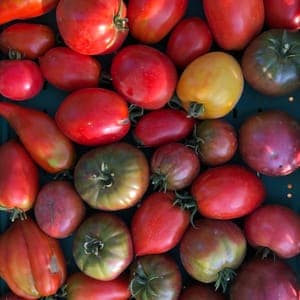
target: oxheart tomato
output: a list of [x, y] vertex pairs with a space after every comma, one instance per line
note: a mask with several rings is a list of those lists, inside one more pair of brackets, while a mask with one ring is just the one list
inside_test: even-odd
[[225, 300], [225, 296], [218, 292], [213, 290], [210, 286], [204, 285], [206, 284], [196, 283], [198, 284], [191, 285], [185, 288], [182, 292], [179, 298], [179, 300]]
[[148, 188], [149, 182], [149, 169], [148, 162], [145, 155], [142, 151], [131, 145], [124, 142], [120, 142], [91, 149], [82, 155], [79, 159], [75, 167], [74, 174], [74, 184], [77, 191], [84, 201], [85, 201], [92, 207], [98, 209], [112, 211], [124, 209], [134, 206], [142, 197]]
[[115, 280], [129, 266], [133, 258], [133, 250], [130, 232], [125, 223], [121, 218], [116, 215], [102, 212], [94, 214], [85, 219], [84, 221], [76, 231], [74, 235], [73, 246], [73, 256], [76, 264], [83, 273], [95, 279], [106, 281]]
[[269, 258], [271, 259], [253, 259], [243, 264], [236, 277], [230, 289], [230, 299], [235, 300], [279, 300], [298, 300], [300, 296], [299, 291], [299, 287], [296, 276], [291, 268], [284, 261], [277, 259], [276, 260]]
[[274, 253], [283, 258], [290, 258], [300, 254], [300, 217], [295, 211], [285, 206], [277, 204], [269, 204], [260, 207], [247, 217], [244, 224], [244, 230], [247, 240], [252, 247], [265, 247], [273, 251]]
[[55, 294], [65, 281], [66, 277], [66, 262], [62, 250], [58, 241], [44, 233], [29, 216], [27, 219], [22, 221], [18, 218], [0, 237], [0, 276], [14, 293], [19, 296], [30, 299], [37, 299], [41, 297], [48, 296]]
[[57, 125], [64, 134], [73, 141], [79, 144], [89, 146], [96, 146], [119, 141], [127, 134], [130, 128], [130, 124], [128, 107], [126, 101], [119, 95], [115, 92], [104, 88], [84, 88], [68, 94], [59, 106], [55, 114], [55, 120]]
[[264, 24], [264, 4], [262, 0], [235, 1], [233, 0], [203, 0], [203, 5], [204, 13], [215, 40], [222, 49], [227, 50], [242, 50], [252, 39], [255, 36], [260, 32]]
[[152, 44], [161, 41], [171, 30], [175, 25], [184, 15], [187, 9], [188, 1], [186, 0], [175, 0], [171, 1], [163, 0], [156, 0], [152, 1], [142, 0], [129, 0], [128, 5], [128, 15], [130, 34], [136, 39], [147, 44]]
[[202, 215], [208, 218], [221, 219], [232, 219], [244, 216], [255, 210], [263, 201], [266, 195], [266, 189], [261, 179], [257, 177], [255, 173], [241, 165], [233, 164], [223, 164], [225, 165], [210, 168], [201, 173], [194, 181], [191, 187], [191, 191], [192, 195], [197, 202], [198, 210]]
[[111, 66], [111, 71], [112, 83], [114, 87], [120, 94], [124, 96], [127, 101], [140, 107], [147, 109], [158, 109], [163, 107], [171, 98], [175, 90], [177, 81], [177, 72], [173, 63], [167, 55], [155, 48], [144, 45], [134, 44], [122, 48], [113, 58]]
[[75, 51], [87, 55], [95, 55], [112, 53], [122, 45], [128, 34], [128, 30], [126, 16], [127, 11], [126, 6], [122, 0], [113, 0], [109, 1], [103, 0], [92, 0], [88, 1], [84, 0], [60, 0], [57, 6], [56, 13], [56, 19], [59, 31], [66, 45]]

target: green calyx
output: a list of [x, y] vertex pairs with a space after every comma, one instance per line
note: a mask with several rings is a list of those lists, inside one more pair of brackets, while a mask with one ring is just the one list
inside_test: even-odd
[[200, 118], [204, 113], [205, 112], [205, 108], [203, 104], [195, 102], [191, 102], [189, 106], [188, 113], [188, 117], [196, 118]]
[[225, 293], [229, 284], [236, 275], [236, 273], [233, 269], [227, 268], [226, 268], [218, 273], [218, 277], [216, 281], [214, 287], [215, 285], [215, 290], [217, 290], [221, 287], [222, 288], [222, 292]]
[[166, 192], [168, 187], [167, 177], [168, 176], [164, 174], [157, 172], [159, 173], [153, 173], [150, 178], [151, 182], [153, 185], [153, 189], [156, 190]]
[[104, 244], [101, 240], [96, 237], [90, 236], [91, 235], [86, 235], [84, 245], [83, 243], [84, 253], [87, 255], [93, 255], [99, 257], [102, 249], [104, 248]]
[[120, 0], [118, 10], [115, 16], [114, 17], [114, 23], [117, 29], [120, 30], [127, 30], [129, 29], [128, 24], [128, 18], [121, 17], [121, 13], [123, 8], [123, 4], [121, 0]]
[[23, 220], [27, 219], [27, 216], [25, 212], [21, 209], [16, 207], [11, 209], [0, 206], [0, 211], [4, 211], [10, 213], [10, 220], [13, 222], [18, 219]]
[[100, 168], [98, 171], [91, 175], [91, 179], [97, 181], [97, 183], [99, 183], [102, 189], [109, 188], [113, 185], [114, 181], [114, 176], [115, 176], [114, 172], [111, 171], [106, 163], [102, 162], [101, 163]]

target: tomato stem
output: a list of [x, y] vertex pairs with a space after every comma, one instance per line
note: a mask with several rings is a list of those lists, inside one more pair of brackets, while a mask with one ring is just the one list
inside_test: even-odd
[[91, 176], [93, 180], [97, 181], [101, 184], [102, 188], [108, 188], [112, 186], [114, 181], [113, 180], [113, 176], [114, 178], [115, 174], [109, 170], [109, 168], [107, 164], [103, 162], [101, 162], [100, 169], [98, 172], [96, 172]]
[[205, 108], [203, 104], [195, 102], [191, 102], [189, 106], [188, 113], [188, 117], [197, 118], [201, 117], [204, 113], [205, 112]]
[[233, 269], [227, 268], [219, 272], [218, 277], [218, 278], [215, 283], [215, 290], [218, 290], [221, 286], [222, 288], [222, 292], [225, 293], [227, 289], [227, 287], [230, 281], [235, 277], [236, 273]]
[[133, 104], [132, 103], [129, 107], [129, 114], [130, 120], [132, 124], [136, 124], [138, 121], [138, 119], [144, 115], [144, 109], [141, 107], [137, 106]]
[[10, 208], [6, 208], [2, 206], [0, 206], [0, 211], [5, 211], [11, 214], [10, 219], [13, 223], [16, 219], [24, 220], [27, 219], [27, 216], [25, 212], [21, 209], [16, 207], [11, 209]]
[[125, 18], [121, 17], [122, 9], [124, 8], [123, 1], [121, 0], [119, 1], [119, 5], [117, 13], [114, 17], [114, 23], [118, 30], [127, 30], [129, 29], [128, 24], [128, 18]]
[[100, 256], [101, 251], [104, 247], [104, 243], [96, 237], [94, 237], [90, 235], [87, 234], [85, 237], [85, 241], [83, 245], [84, 250], [85, 254], [90, 255]]
[[8, 58], [11, 60], [20, 60], [24, 58], [24, 53], [23, 55], [20, 51], [13, 49], [9, 49], [8, 54]]
[[167, 175], [160, 173], [153, 173], [150, 178], [151, 182], [153, 185], [153, 189], [156, 190], [166, 192], [167, 190], [168, 185], [167, 180]]

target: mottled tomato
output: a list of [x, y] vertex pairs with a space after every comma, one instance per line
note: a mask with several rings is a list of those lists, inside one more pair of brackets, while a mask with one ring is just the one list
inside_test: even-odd
[[183, 71], [179, 79], [176, 89], [177, 95], [185, 110], [187, 110], [190, 116], [202, 119], [209, 119], [220, 118], [228, 114], [235, 106], [240, 98], [243, 91], [244, 81], [241, 68], [237, 60], [229, 54], [224, 52], [214, 51], [202, 55], [191, 62]]
[[191, 191], [193, 197], [196, 200], [199, 212], [205, 217], [217, 219], [230, 219], [242, 217], [254, 211], [263, 201], [266, 195], [266, 189], [261, 179], [257, 177], [255, 173], [240, 165], [230, 164], [226, 164], [221, 166], [211, 168], [201, 173], [192, 184]]
[[86, 219], [84, 221], [76, 231], [74, 235], [73, 246], [73, 256], [76, 264], [83, 273], [95, 279], [106, 281], [115, 280], [129, 265], [133, 258], [133, 250], [130, 232], [125, 223], [121, 218], [114, 214], [104, 213], [98, 213], [90, 216]]
[[122, 139], [128, 132], [130, 128], [130, 124], [128, 107], [125, 100], [115, 92], [107, 89], [99, 88], [85, 88], [73, 92], [64, 99], [59, 106], [55, 114], [55, 119], [56, 123], [62, 132], [70, 139], [79, 144], [89, 146], [94, 146], [116, 142]]
[[39, 62], [42, 73], [47, 81], [54, 86], [62, 90], [69, 91], [78, 90], [84, 88], [96, 87], [99, 85], [101, 72], [101, 65], [99, 61], [93, 57], [86, 55], [80, 54], [67, 47], [55, 47], [46, 52], [43, 56], [39, 58]]
[[197, 284], [191, 285], [185, 288], [182, 292], [179, 298], [179, 300], [225, 300], [225, 296], [224, 296], [220, 293], [214, 290], [209, 286], [204, 284], [198, 283]]
[[166, 53], [173, 61], [178, 67], [183, 68], [187, 66], [193, 60], [199, 56], [209, 51], [212, 45], [213, 40], [211, 32], [206, 22], [202, 19], [198, 17], [188, 17], [178, 22], [178, 23], [171, 32], [167, 44]]

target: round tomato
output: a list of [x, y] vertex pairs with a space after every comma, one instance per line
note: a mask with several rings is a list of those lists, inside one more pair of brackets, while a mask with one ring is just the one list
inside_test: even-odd
[[240, 165], [225, 164], [221, 166], [211, 168], [201, 173], [192, 184], [191, 191], [192, 195], [197, 202], [198, 210], [202, 215], [208, 218], [221, 219], [232, 219], [244, 216], [250, 213], [262, 203], [266, 195], [266, 190], [262, 180], [257, 177], [255, 173]]
[[214, 51], [202, 55], [191, 62], [183, 71], [179, 79], [176, 90], [177, 95], [183, 106], [188, 112], [190, 116], [202, 119], [220, 118], [228, 114], [235, 106], [240, 98], [243, 91], [244, 81], [241, 67], [235, 58], [229, 54], [223, 52]]
[[133, 146], [126, 143], [117, 143], [99, 147], [93, 148], [81, 156], [75, 167], [74, 174], [74, 184], [76, 189], [84, 201], [85, 201], [93, 208], [112, 211], [116, 210], [125, 209], [134, 206], [142, 197], [148, 188], [149, 182], [149, 168], [147, 160], [143, 152]]
[[88, 276], [98, 280], [108, 281], [116, 279], [129, 265], [133, 258], [133, 250], [131, 236], [129, 230], [123, 220], [116, 215], [107, 213], [98, 213], [87, 217], [74, 234], [73, 247], [73, 256], [76, 264], [81, 271]]
[[184, 289], [183, 290], [179, 298], [179, 300], [225, 300], [225, 296], [218, 292], [213, 290], [210, 286], [204, 284], [198, 283], [197, 284], [188, 286]]

